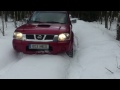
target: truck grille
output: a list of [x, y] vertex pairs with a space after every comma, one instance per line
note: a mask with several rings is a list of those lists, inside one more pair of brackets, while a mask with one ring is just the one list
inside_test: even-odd
[[46, 40], [53, 40], [54, 39], [54, 35], [46, 35], [45, 41]]
[[34, 39], [34, 35], [26, 35], [26, 39]]
[[26, 40], [31, 41], [31, 40], [34, 41], [35, 40], [39, 41], [43, 41], [52, 40], [53, 41], [55, 35], [47, 35], [35, 34], [31, 35], [29, 34], [24, 35], [26, 36]]

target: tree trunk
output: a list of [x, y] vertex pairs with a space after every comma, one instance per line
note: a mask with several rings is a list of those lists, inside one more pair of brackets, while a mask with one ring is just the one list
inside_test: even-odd
[[110, 26], [109, 31], [111, 28], [111, 26], [113, 18], [113, 10], [111, 13], [110, 22]]
[[3, 36], [5, 36], [4, 25], [4, 14], [2, 10], [2, 19], [1, 17], [2, 21], [2, 30], [3, 28], [2, 32]]
[[108, 15], [109, 11], [106, 11], [105, 14], [105, 28], [109, 29], [108, 28]]
[[8, 11], [4, 11], [5, 15], [5, 22], [9, 21], [8, 20]]
[[14, 12], [14, 22], [15, 28], [17, 28], [16, 17], [15, 10]]
[[119, 40], [120, 42], [120, 13], [119, 11], [118, 15], [117, 28], [117, 35], [116, 40]]
[[102, 12], [101, 10], [100, 17], [100, 21], [102, 25]]

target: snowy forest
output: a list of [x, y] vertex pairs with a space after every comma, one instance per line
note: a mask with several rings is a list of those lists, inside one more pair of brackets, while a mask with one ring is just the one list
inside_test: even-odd
[[[106, 27], [109, 31], [111, 28], [111, 25], [114, 20], [115, 21], [117, 22], [116, 27], [117, 32], [116, 39], [116, 40], [120, 40], [120, 24], [119, 26], [120, 20], [120, 12], [118, 11], [68, 11], [72, 16], [73, 17], [80, 19], [78, 20], [82, 20], [86, 21], [91, 22], [95, 21], [101, 23], [99, 24], [103, 24], [104, 21], [105, 23], [105, 29]], [[0, 15], [2, 18], [1, 17], [2, 21], [2, 28], [0, 29], [4, 37], [5, 30], [4, 29], [5, 26], [8, 26], [4, 24], [6, 23], [4, 22], [7, 22], [9, 17], [12, 19], [13, 19], [14, 25], [16, 29], [17, 27], [17, 21], [21, 21], [22, 23], [22, 25], [26, 18], [27, 18], [31, 15], [33, 11], [0, 11]], [[108, 27], [109, 25], [110, 27]]]
[[[33, 11], [0, 11], [0, 67], [0, 79], [120, 79], [120, 11], [68, 11], [70, 14], [70, 18], [66, 26], [65, 22], [64, 24], [60, 22], [54, 22], [50, 19], [54, 19], [56, 15], [54, 13], [53, 18], [49, 17], [51, 22], [48, 22], [41, 20], [41, 22], [35, 21], [31, 24], [31, 23], [26, 24]], [[73, 43], [71, 51], [73, 58], [69, 57], [66, 52], [57, 54], [42, 54], [38, 52], [40, 54], [36, 54], [37, 50], [34, 54], [27, 54], [20, 52], [22, 51], [16, 52], [15, 49], [16, 49], [28, 52], [30, 47], [29, 45], [33, 43], [33, 45], [38, 43], [39, 44], [47, 43], [47, 44], [52, 46], [52, 44], [55, 48], [50, 47], [50, 51], [53, 50], [57, 51], [57, 49], [64, 50], [65, 50], [65, 45], [70, 45], [65, 43], [62, 45], [62, 42], [57, 41], [56, 36], [58, 35], [69, 41], [69, 37], [71, 36], [68, 31], [64, 31], [67, 30], [67, 29], [72, 31], [74, 35], [73, 40], [72, 38]], [[44, 42], [35, 39], [37, 38], [41, 38], [37, 36], [37, 32], [41, 37], [42, 35], [40, 35], [46, 33], [50, 35], [53, 31], [55, 35], [55, 41], [48, 40]], [[42, 19], [44, 18], [46, 19], [46, 15], [45, 17], [44, 13]], [[75, 20], [74, 24], [71, 20]], [[66, 48], [71, 48], [68, 46], [66, 46]], [[31, 37], [28, 40], [27, 37]], [[14, 44], [14, 41], [16, 41], [16, 44]], [[63, 48], [60, 48], [61, 45]], [[68, 28], [66, 27], [68, 26], [70, 27]], [[19, 28], [17, 27], [22, 26]], [[47, 15], [50, 16], [50, 14]], [[43, 25], [46, 24], [47, 23], [47, 25]], [[17, 32], [14, 31], [17, 30]], [[68, 24], [69, 21], [69, 25]]]

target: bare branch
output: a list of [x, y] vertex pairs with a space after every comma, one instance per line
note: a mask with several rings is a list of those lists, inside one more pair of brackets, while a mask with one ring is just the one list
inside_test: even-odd
[[105, 66], [105, 70], [106, 68], [110, 73], [114, 74], [114, 72], [113, 72], [107, 68]]

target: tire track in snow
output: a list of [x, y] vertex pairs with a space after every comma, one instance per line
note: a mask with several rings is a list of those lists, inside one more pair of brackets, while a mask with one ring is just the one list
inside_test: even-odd
[[[74, 39], [74, 58], [70, 59], [69, 67], [68, 68], [66, 76], [66, 79], [71, 79], [72, 74], [76, 74], [73, 72], [71, 74], [71, 70], [74, 71], [72, 67], [73, 66], [78, 65], [80, 53], [80, 44], [79, 40], [82, 40], [78, 38], [80, 37], [77, 35], [77, 29], [74, 27], [79, 27], [78, 23], [77, 23], [73, 25]], [[80, 65], [81, 69], [82, 69], [82, 68]], [[75, 67], [74, 68], [75, 70]], [[79, 72], [79, 71], [78, 70], [78, 72]]]
[[0, 78], [8, 78], [12, 79], [10, 78], [14, 79], [16, 78], [21, 79], [25, 79], [23, 78], [28, 79], [30, 78], [35, 79], [64, 79], [66, 78], [65, 74], [66, 76], [66, 72], [68, 67], [69, 61], [68, 59], [64, 59], [63, 56], [57, 55], [28, 55], [28, 56], [23, 58], [17, 62], [5, 73]]
[[14, 64], [20, 60], [18, 57], [18, 55], [12, 50], [10, 50], [9, 53], [10, 54], [8, 59], [6, 55], [6, 58], [4, 55], [3, 58], [4, 60], [1, 61], [1, 65], [2, 64], [0, 68], [0, 76], [7, 72]]
[[[82, 49], [87, 46], [84, 46], [86, 43], [82, 40], [84, 40], [83, 36], [81, 36], [79, 35], [80, 31], [79, 29], [84, 29], [88, 30], [90, 29], [86, 26], [82, 26], [83, 23], [83, 25], [87, 23], [86, 22], [78, 20], [80, 21], [73, 26], [74, 27], [73, 31], [75, 35], [75, 39], [76, 49], [75, 57], [74, 57], [73, 61], [70, 62], [70, 65], [68, 71], [67, 79], [78, 79], [82, 77], [82, 73], [87, 69], [83, 67], [82, 64], [83, 63], [79, 63], [82, 61], [80, 57], [81, 55], [82, 57], [83, 52], [82, 54], [83, 50]], [[89, 24], [87, 25], [91, 27]], [[83, 44], [84, 42], [85, 44]]]
[[[46, 73], [48, 74], [55, 75], [55, 78], [60, 78], [64, 79], [68, 78], [69, 70], [69, 68], [73, 62], [76, 57], [76, 54], [79, 47], [78, 38], [79, 37], [75, 36], [75, 47], [74, 45], [75, 51], [75, 57], [73, 59], [69, 58], [66, 54], [55, 55], [55, 56], [48, 55], [50, 57], [48, 58], [46, 56], [46, 55], [38, 55], [40, 56], [32, 55], [26, 55], [21, 53], [17, 53], [13, 51], [12, 52], [13, 48], [11, 51], [8, 52], [12, 54], [8, 56], [10, 57], [14, 57], [9, 59], [13, 59], [13, 61], [12, 61], [4, 66], [4, 67], [0, 69], [0, 76], [2, 76], [4, 78], [14, 78], [12, 74], [14, 73], [15, 74], [19, 74], [20, 72], [23, 73], [27, 72], [27, 69], [28, 69], [29, 72], [32, 73], [32, 71], [29, 71], [29, 69], [30, 68], [33, 69], [31, 68], [39, 69], [41, 73], [45, 74], [43, 73], [45, 73], [46, 77], [47, 79], [47, 77], [49, 78], [51, 78], [47, 76]], [[43, 72], [40, 67], [44, 68], [47, 68], [47, 69], [44, 70], [47, 70], [48, 69], [49, 70], [53, 70], [51, 71], [55, 73], [48, 72], [50, 71], [47, 72]], [[41, 58], [47, 59], [48, 59], [47, 61], [47, 62], [43, 60], [42, 62]], [[37, 66], [36, 68], [34, 67], [31, 67], [33, 64]], [[48, 65], [43, 66], [42, 67], [42, 63], [45, 64], [45, 63]], [[39, 57], [40, 62], [39, 60], [38, 62], [38, 58], [35, 57]], [[52, 69], [48, 68], [47, 67], [47, 66], [49, 67], [50, 66], [51, 68]], [[23, 70], [22, 72], [20, 68], [24, 69]], [[21, 63], [24, 66], [20, 66]], [[18, 78], [21, 78], [21, 76], [18, 76]], [[29, 67], [29, 68], [26, 69], [24, 68], [28, 67]], [[33, 72], [37, 72], [34, 70], [33, 70]], [[27, 78], [23, 76], [22, 78]], [[39, 62], [40, 64], [41, 66], [39, 66]], [[43, 77], [45, 76], [41, 76], [41, 78]], [[32, 61], [33, 58], [34, 61]], [[15, 78], [17, 78], [16, 75]], [[31, 75], [30, 79], [32, 77]], [[11, 48], [13, 47], [8, 47]], [[53, 67], [52, 65], [53, 62]], [[29, 74], [28, 77], [29, 79]], [[30, 60], [28, 60], [29, 58]], [[50, 58], [50, 62], [49, 60]], [[61, 66], [60, 64], [61, 62]], [[23, 72], [24, 71], [26, 72]]]

